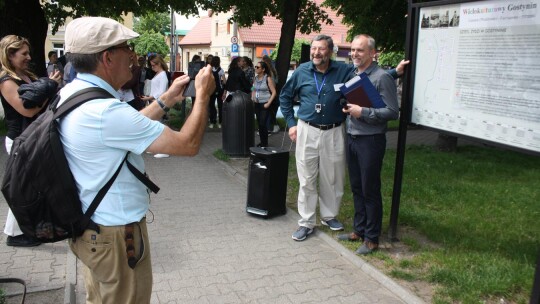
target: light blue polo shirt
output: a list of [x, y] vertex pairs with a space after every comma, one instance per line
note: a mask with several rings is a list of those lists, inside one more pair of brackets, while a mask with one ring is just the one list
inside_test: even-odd
[[[100, 78], [91, 74], [79, 73], [75, 79], [60, 91], [61, 99], [60, 104], [77, 91], [92, 86], [102, 87], [116, 98], [90, 100], [71, 112], [60, 121], [60, 132], [61, 138], [68, 163], [77, 185], [84, 213], [98, 192], [111, 177], [122, 161], [128, 151], [130, 151], [129, 161], [142, 172], [144, 172], [144, 162], [141, 155], [164, 130], [164, 126], [160, 122], [152, 120], [141, 114], [126, 103], [119, 101], [117, 92], [110, 85]], [[123, 225], [141, 220], [145, 215], [149, 206], [149, 195], [146, 188], [129, 170], [125, 164], [119, 174], [92, 217], [93, 222], [106, 226]]]

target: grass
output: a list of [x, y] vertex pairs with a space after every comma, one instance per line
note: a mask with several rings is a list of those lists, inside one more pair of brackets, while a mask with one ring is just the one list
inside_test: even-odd
[[[539, 191], [540, 162], [538, 157], [483, 147], [459, 147], [457, 153], [435, 152], [431, 147], [409, 146], [406, 151], [399, 220], [400, 230], [410, 229], [427, 238], [434, 246], [428, 246], [411, 237], [405, 237], [401, 240], [414, 254], [399, 259], [382, 250], [367, 258], [381, 260], [390, 276], [409, 281], [420, 280], [428, 282], [436, 286], [433, 303], [498, 303], [502, 298], [513, 303], [527, 303], [531, 293], [536, 259], [540, 245], [540, 202]], [[388, 227], [396, 152], [388, 149], [382, 171], [384, 209], [383, 228]], [[338, 218], [346, 225], [346, 230], [350, 230], [354, 211], [350, 187], [347, 181], [341, 209]], [[288, 205], [295, 211], [298, 189], [298, 184], [293, 155], [289, 169]], [[353, 251], [357, 244], [342, 242]]]
[[0, 117], [0, 135], [6, 136], [5, 135], [7, 134], [7, 128], [6, 126], [5, 119], [4, 117]]
[[230, 160], [229, 154], [228, 156], [222, 149], [217, 149], [213, 154], [213, 156], [222, 161], [227, 162]]

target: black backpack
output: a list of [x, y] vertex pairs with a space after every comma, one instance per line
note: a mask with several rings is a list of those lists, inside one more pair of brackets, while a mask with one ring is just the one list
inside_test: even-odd
[[45, 112], [35, 121], [18, 137], [14, 140], [11, 153], [8, 159], [1, 190], [23, 233], [45, 243], [58, 241], [79, 236], [87, 229], [93, 229], [99, 232], [98, 226], [92, 221], [91, 217], [117, 176], [125, 162], [132, 173], [152, 191], [157, 193], [159, 188], [127, 161], [128, 152], [112, 177], [100, 190], [84, 215], [82, 209], [75, 181], [68, 165], [60, 138], [57, 119], [63, 117], [82, 104], [90, 100], [100, 98], [113, 98], [108, 92], [100, 88], [92, 87], [77, 92], [57, 108], [59, 95]]

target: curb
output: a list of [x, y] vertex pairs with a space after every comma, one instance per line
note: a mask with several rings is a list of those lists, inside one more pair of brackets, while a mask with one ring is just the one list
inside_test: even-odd
[[69, 247], [67, 251], [66, 264], [66, 277], [64, 291], [64, 304], [76, 304], [76, 295], [75, 288], [77, 281], [77, 259]]

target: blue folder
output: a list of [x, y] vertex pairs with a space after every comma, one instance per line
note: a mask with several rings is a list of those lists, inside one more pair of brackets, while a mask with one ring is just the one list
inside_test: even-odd
[[344, 85], [340, 87], [340, 90], [349, 103], [358, 105], [362, 107], [375, 108], [382, 108], [387, 107], [379, 93], [365, 73], [363, 73], [356, 77], [352, 79], [357, 79], [355, 82], [351, 83], [348, 82], [349, 86]]

